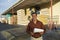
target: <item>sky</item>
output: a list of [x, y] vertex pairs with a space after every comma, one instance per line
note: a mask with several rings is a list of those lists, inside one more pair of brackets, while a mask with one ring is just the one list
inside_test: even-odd
[[0, 0], [0, 14], [1, 14], [8, 9], [13, 5], [19, 1], [20, 0]]

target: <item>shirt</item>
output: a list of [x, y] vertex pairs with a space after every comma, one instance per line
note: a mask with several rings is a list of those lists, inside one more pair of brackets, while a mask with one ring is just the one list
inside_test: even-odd
[[[44, 33], [45, 32], [45, 28], [42, 22], [41, 22], [37, 20], [36, 24], [32, 21], [31, 20], [29, 24], [28, 24], [26, 32], [29, 34], [34, 31], [34, 28], [44, 29]], [[30, 36], [37, 38], [41, 36], [41, 34], [39, 33], [34, 33], [34, 34]]]

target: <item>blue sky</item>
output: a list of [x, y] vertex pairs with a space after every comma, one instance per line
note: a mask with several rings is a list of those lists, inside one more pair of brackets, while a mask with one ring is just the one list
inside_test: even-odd
[[1, 14], [13, 5], [20, 0], [0, 0], [0, 14]]

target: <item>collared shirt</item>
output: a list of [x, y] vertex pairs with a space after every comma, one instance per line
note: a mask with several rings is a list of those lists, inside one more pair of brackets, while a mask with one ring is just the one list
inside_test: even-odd
[[[44, 29], [45, 31], [45, 26], [44, 28], [43, 23], [37, 20], [36, 24], [32, 21], [31, 20], [27, 27], [27, 30], [26, 30], [28, 34], [29, 34], [34, 31], [34, 28]], [[41, 34], [39, 33], [33, 33], [35, 34], [30, 36], [37, 38], [41, 36]]]

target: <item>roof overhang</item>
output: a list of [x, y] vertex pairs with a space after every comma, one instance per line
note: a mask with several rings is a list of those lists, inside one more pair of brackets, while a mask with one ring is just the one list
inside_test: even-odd
[[20, 1], [11, 7], [2, 14], [2, 15], [6, 15], [9, 11], [10, 13], [13, 8], [14, 11], [15, 12], [20, 9], [27, 8], [40, 4], [41, 6], [41, 4], [49, 2], [51, 0], [22, 0]]

